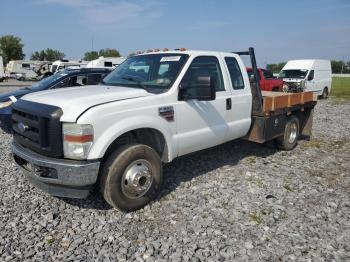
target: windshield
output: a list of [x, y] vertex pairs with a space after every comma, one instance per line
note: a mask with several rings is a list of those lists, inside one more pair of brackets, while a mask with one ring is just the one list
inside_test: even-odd
[[294, 70], [282, 70], [279, 75], [279, 78], [291, 78], [304, 79], [306, 76], [308, 72], [308, 70], [296, 70], [292, 69]]
[[163, 91], [169, 89], [178, 75], [188, 57], [186, 54], [172, 54], [154, 54], [134, 56], [129, 58], [103, 79], [103, 84], [109, 85], [133, 87], [146, 89], [147, 91], [154, 90]]
[[62, 73], [58, 73], [45, 78], [38, 82], [34, 84], [29, 88], [32, 90], [42, 90], [50, 88], [53, 83], [57, 81], [63, 77], [67, 75], [67, 73], [61, 72]]

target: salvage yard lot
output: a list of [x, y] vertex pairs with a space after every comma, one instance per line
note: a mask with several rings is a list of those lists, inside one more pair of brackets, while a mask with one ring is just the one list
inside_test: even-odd
[[[248, 260], [272, 261], [294, 259], [319, 261], [323, 260], [350, 261], [350, 140], [350, 102], [334, 103], [332, 99], [321, 100], [316, 107], [314, 123], [314, 138], [310, 141], [301, 141], [294, 151], [285, 152], [240, 140], [179, 158], [164, 168], [165, 186], [159, 199], [142, 210], [127, 214], [109, 208], [96, 192], [86, 200], [61, 199], [49, 196], [30, 185], [12, 162], [10, 151], [11, 136], [0, 131], [0, 261], [42, 260], [46, 261], [65, 260], [112, 260], [178, 261], [198, 258], [197, 261]], [[336, 79], [332, 93], [343, 89]]]

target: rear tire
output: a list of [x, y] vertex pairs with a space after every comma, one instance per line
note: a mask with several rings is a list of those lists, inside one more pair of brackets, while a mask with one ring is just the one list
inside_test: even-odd
[[129, 144], [121, 147], [112, 153], [104, 164], [99, 179], [99, 189], [105, 200], [113, 207], [126, 212], [134, 211], [143, 207], [156, 197], [159, 193], [162, 182], [162, 165], [160, 157], [154, 149], [148, 146], [140, 144]]
[[323, 90], [321, 97], [322, 99], [326, 99], [328, 97], [329, 93], [328, 89], [326, 86]]
[[297, 144], [299, 136], [299, 132], [300, 128], [299, 119], [295, 116], [290, 116], [287, 121], [287, 122], [285, 126], [284, 135], [276, 139], [276, 144], [279, 149], [286, 150], [292, 150]]

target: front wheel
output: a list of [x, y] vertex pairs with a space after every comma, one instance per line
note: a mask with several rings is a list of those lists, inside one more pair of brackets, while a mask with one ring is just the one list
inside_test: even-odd
[[162, 181], [162, 165], [160, 157], [156, 151], [148, 146], [140, 144], [132, 144], [123, 146], [112, 153], [103, 166], [100, 176], [100, 184], [99, 182], [100, 191], [107, 202], [113, 207], [126, 212], [134, 211], [143, 207], [158, 195]]
[[321, 97], [322, 99], [326, 99], [328, 97], [329, 93], [328, 89], [329, 88], [325, 87], [322, 93]]
[[291, 150], [296, 146], [299, 136], [299, 132], [300, 128], [299, 119], [295, 116], [290, 116], [287, 121], [286, 125], [285, 126], [284, 135], [276, 139], [276, 143], [278, 148], [284, 150]]

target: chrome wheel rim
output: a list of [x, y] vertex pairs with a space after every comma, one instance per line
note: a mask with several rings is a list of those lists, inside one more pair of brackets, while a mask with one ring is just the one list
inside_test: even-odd
[[127, 167], [122, 177], [121, 186], [123, 194], [129, 198], [134, 199], [140, 198], [146, 194], [149, 190], [153, 182], [153, 177], [151, 165], [147, 160], [141, 159], [133, 162]]
[[292, 122], [290, 126], [290, 132], [288, 141], [290, 144], [294, 143], [297, 136], [297, 131], [298, 127], [296, 123], [294, 122]]

